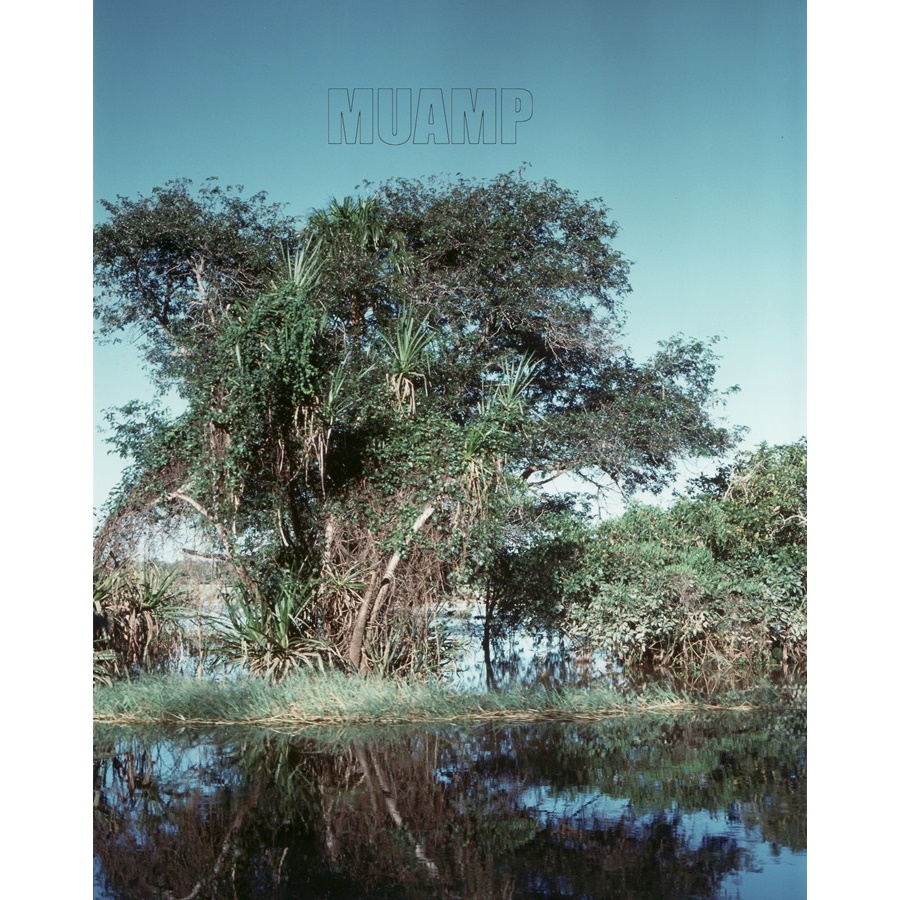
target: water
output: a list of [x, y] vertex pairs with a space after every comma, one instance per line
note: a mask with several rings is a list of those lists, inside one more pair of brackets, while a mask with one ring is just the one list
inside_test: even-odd
[[444, 616], [442, 622], [445, 632], [458, 644], [455, 659], [444, 675], [450, 685], [466, 691], [486, 690], [490, 684], [499, 688], [519, 686], [594, 685], [620, 686], [625, 683], [624, 671], [601, 651], [587, 650], [571, 639], [551, 633], [534, 633], [525, 628], [506, 629], [503, 636], [492, 641], [490, 677], [482, 644], [483, 616], [474, 610], [466, 608]]
[[95, 733], [95, 897], [100, 898], [501, 898], [532, 897], [625, 898], [805, 898], [806, 818], [805, 713], [797, 711], [619, 719], [588, 725], [536, 724], [519, 726], [274, 734], [232, 730], [161, 735], [99, 726]]

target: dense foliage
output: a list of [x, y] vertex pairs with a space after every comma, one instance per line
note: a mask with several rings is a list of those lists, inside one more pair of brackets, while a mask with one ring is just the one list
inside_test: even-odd
[[397, 181], [312, 214], [300, 229], [261, 194], [246, 200], [238, 189], [173, 182], [142, 198], [104, 204], [110, 217], [96, 229], [97, 314], [106, 334], [136, 328], [159, 385], [177, 389], [186, 402], [186, 412], [172, 419], [135, 403], [112, 417], [115, 447], [134, 462], [97, 538], [97, 566], [126, 557], [144, 523], [185, 523], [208, 537], [207, 554], [228, 560], [237, 578], [231, 609], [239, 652], [263, 659], [262, 670], [280, 672], [311, 656], [364, 669], [411, 672], [438, 664], [440, 637], [422, 611], [471, 580], [516, 595], [498, 576], [510, 544], [529, 549], [532, 566], [559, 573], [566, 553], [541, 557], [541, 541], [554, 521], [574, 528], [571, 504], [553, 510], [541, 496], [541, 486], [566, 471], [626, 490], [663, 488], [684, 456], [723, 454], [733, 435], [713, 419], [715, 359], [708, 344], [679, 337], [667, 340], [648, 362], [636, 362], [621, 345], [621, 300], [628, 291], [628, 264], [611, 245], [618, 230], [600, 201], [583, 201], [550, 180], [537, 184], [505, 174], [490, 181]]
[[611, 648], [626, 662], [735, 667], [748, 671], [764, 670], [775, 659], [789, 666], [806, 661], [806, 443], [802, 440], [787, 446], [760, 446], [755, 452], [741, 454], [736, 463], [712, 479], [701, 480], [697, 497], [679, 500], [669, 510], [636, 505], [619, 518], [599, 525], [593, 549], [581, 557], [584, 568], [599, 577], [599, 584], [587, 602], [568, 606], [568, 615], [575, 628], [597, 645]]

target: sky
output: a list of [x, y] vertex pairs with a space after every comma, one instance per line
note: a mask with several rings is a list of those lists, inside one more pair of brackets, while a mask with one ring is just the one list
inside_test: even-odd
[[[806, 25], [804, 4], [795, 0], [617, 0], [490, 2], [309, 3], [292, 0], [126, 3], [98, 0], [94, 6], [94, 200], [135, 197], [174, 177], [217, 178], [288, 204], [288, 211], [301, 216], [335, 198], [356, 194], [365, 181], [444, 174], [486, 178], [523, 167], [529, 179], [551, 178], [585, 198], [601, 197], [621, 229], [614, 245], [633, 263], [626, 329], [628, 344], [640, 359], [652, 354], [658, 341], [677, 333], [700, 338], [720, 336], [720, 387], [741, 386], [724, 411], [729, 422], [750, 428], [744, 445], [790, 442], [805, 434]], [[375, 130], [372, 143], [329, 143], [329, 118], [338, 115], [328, 90], [381, 89], [410, 89], [415, 111], [420, 97], [451, 107], [453, 89], [491, 89], [524, 103], [519, 116], [501, 110], [511, 142], [455, 142], [428, 140], [426, 114], [414, 126], [427, 143], [388, 144]], [[97, 347], [94, 358], [94, 417], [101, 428], [104, 410], [150, 393], [135, 346]], [[122, 464], [97, 434], [93, 504], [98, 508], [118, 478]], [[96, 222], [104, 214], [95, 201]]]

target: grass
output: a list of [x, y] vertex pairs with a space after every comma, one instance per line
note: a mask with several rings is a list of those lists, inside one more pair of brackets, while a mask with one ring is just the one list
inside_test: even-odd
[[94, 722], [134, 725], [249, 725], [278, 727], [336, 726], [481, 722], [590, 721], [642, 712], [655, 713], [707, 710], [750, 710], [754, 706], [739, 700], [718, 703], [701, 702], [662, 686], [646, 689], [641, 693], [626, 694], [606, 688], [510, 690], [484, 693], [460, 693], [439, 685], [335, 674], [301, 673], [274, 685], [255, 678], [224, 681], [152, 676], [133, 681], [97, 686], [94, 691]]

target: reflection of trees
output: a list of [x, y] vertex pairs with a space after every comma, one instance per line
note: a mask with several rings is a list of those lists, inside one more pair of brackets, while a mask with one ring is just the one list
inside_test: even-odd
[[[219, 746], [184, 737], [152, 742], [115, 738], [96, 756], [95, 850], [112, 896], [128, 898], [453, 896], [471, 898], [574, 895], [588, 897], [715, 896], [727, 874], [746, 867], [750, 860], [733, 835], [693, 839], [682, 826], [680, 815], [703, 810], [760, 828], [764, 839], [796, 849], [805, 846], [805, 819], [802, 720], [782, 717], [722, 726], [708, 719], [612, 721], [593, 726], [540, 726], [433, 733], [338, 736], [330, 746], [311, 740], [271, 735], [225, 739]], [[598, 794], [630, 801], [604, 817], [590, 812]], [[538, 796], [562, 801], [541, 813], [536, 804]]]
[[517, 866], [517, 895], [566, 896], [606, 898], [691, 897], [716, 897], [727, 874], [748, 867], [748, 854], [732, 837], [706, 837], [696, 849], [688, 846], [679, 827], [679, 818], [660, 813], [647, 822], [635, 827], [626, 820], [589, 829], [572, 829], [561, 823], [547, 824], [528, 847], [525, 865]]
[[244, 791], [237, 774], [218, 764], [216, 748], [184, 742], [145, 743], [135, 740], [118, 742], [97, 752], [95, 766], [94, 848], [113, 896], [139, 898], [189, 895], [195, 887], [195, 873], [214, 870], [235, 818], [234, 803]]
[[600, 791], [612, 797], [629, 799], [638, 812], [650, 813], [675, 803], [683, 812], [718, 812], [736, 809], [744, 824], [760, 826], [764, 840], [798, 851], [806, 848], [805, 755], [805, 712], [801, 710], [749, 716], [743, 713], [727, 717], [649, 717], [608, 721], [597, 725], [532, 728], [504, 728], [469, 736], [465, 754], [473, 761], [465, 766], [465, 783], [514, 770], [522, 781], [544, 784], [559, 794], [571, 790]]

